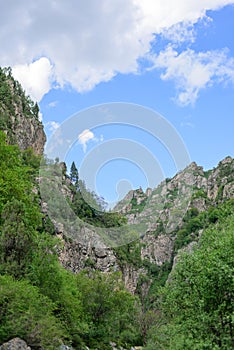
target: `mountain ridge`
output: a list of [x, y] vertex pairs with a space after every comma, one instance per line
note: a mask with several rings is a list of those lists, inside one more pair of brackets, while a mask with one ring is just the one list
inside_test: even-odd
[[[175, 252], [175, 245], [181, 248], [179, 243], [179, 238], [176, 237], [177, 231], [180, 231], [184, 224], [183, 219], [190, 211], [196, 211], [197, 215], [203, 212], [207, 212], [211, 208], [215, 209], [218, 205], [234, 197], [234, 160], [229, 156], [224, 159], [213, 169], [207, 172], [203, 171], [202, 166], [197, 166], [195, 162], [191, 163], [185, 170], [178, 173], [171, 179], [165, 179], [155, 190], [147, 189], [145, 194], [141, 189], [130, 191], [126, 196], [128, 203], [120, 211], [127, 219], [129, 224], [132, 225], [139, 223], [144, 225], [145, 231], [139, 234], [139, 241], [142, 246], [138, 257], [141, 261], [148, 260], [150, 264], [154, 264], [160, 266], [171, 261]], [[132, 293], [136, 293], [139, 276], [143, 273], [142, 266], [138, 272], [138, 267], [133, 264], [123, 264], [115, 249], [99, 248], [87, 245], [83, 246], [82, 241], [75, 240], [66, 243], [60, 257], [63, 265], [76, 273], [86, 267], [86, 261], [92, 262], [91, 266], [105, 272], [113, 270], [118, 270], [122, 272], [125, 285]], [[196, 225], [194, 228], [195, 232], [190, 231], [186, 237], [186, 243], [198, 240], [197, 229]], [[66, 237], [67, 233], [63, 230], [63, 226], [60, 226], [59, 237]], [[180, 201], [186, 197], [186, 201], [181, 206]], [[178, 195], [178, 185], [181, 193]], [[179, 214], [179, 221], [176, 219]], [[157, 193], [158, 190], [162, 195]], [[148, 203], [144, 203], [147, 199]]]
[[[129, 192], [117, 208], [122, 214], [99, 212], [102, 202], [98, 203], [98, 197], [89, 192], [79, 177], [75, 164], [68, 175], [65, 163], [43, 157], [42, 152], [45, 139], [42, 125], [38, 118], [38, 106], [25, 96], [21, 88], [11, 77], [10, 69], [0, 71], [1, 75], [5, 77], [0, 85], [0, 129], [5, 132], [0, 134], [0, 306], [0, 344], [11, 339], [3, 348], [15, 343], [23, 343], [16, 336], [23, 338], [30, 347], [35, 350], [68, 349], [92, 349], [113, 350], [138, 349], [151, 350], [157, 348], [170, 349], [231, 349], [232, 275], [233, 270], [232, 249], [234, 221], [234, 158], [226, 157], [213, 169], [206, 171], [194, 162], [170, 179], [166, 179], [154, 189], [147, 189], [144, 193], [141, 188]], [[107, 234], [113, 225], [120, 231], [128, 228], [129, 240], [120, 246], [106, 246], [101, 234], [103, 226]], [[92, 208], [82, 196], [81, 188], [97, 206]], [[43, 188], [43, 179], [47, 173], [47, 187]], [[137, 229], [132, 234], [131, 228]]]

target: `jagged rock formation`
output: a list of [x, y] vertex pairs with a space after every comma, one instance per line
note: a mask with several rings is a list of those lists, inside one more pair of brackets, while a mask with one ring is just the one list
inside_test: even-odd
[[[140, 258], [143, 263], [152, 264], [159, 267], [169, 262], [173, 259], [175, 252], [175, 243], [178, 229], [184, 225], [183, 219], [189, 211], [196, 209], [198, 213], [207, 210], [212, 206], [234, 197], [234, 161], [230, 156], [219, 163], [217, 167], [209, 171], [205, 171], [193, 161], [185, 170], [178, 173], [171, 179], [166, 179], [155, 189], [147, 189], [146, 194], [140, 189], [134, 191], [130, 191], [124, 199], [118, 204], [117, 208], [127, 217], [129, 224], [140, 224], [143, 228], [139, 241], [140, 247]], [[97, 243], [98, 237], [95, 236], [95, 232], [90, 233], [83, 227], [75, 239], [66, 239], [72, 235], [65, 227], [58, 222], [54, 224], [57, 228], [57, 233], [63, 242], [63, 249], [60, 250], [60, 261], [67, 268], [76, 273], [85, 268], [97, 269], [104, 272], [117, 271], [121, 271], [125, 285], [133, 294], [136, 290], [140, 276], [147, 276], [147, 269], [143, 266], [135, 265], [128, 261], [122, 262], [119, 259], [118, 252], [114, 249], [108, 249], [100, 244], [99, 248]], [[67, 187], [69, 180], [64, 178], [63, 182], [64, 186], [62, 192], [67, 195], [69, 194]], [[145, 291], [149, 286], [149, 282], [144, 284]], [[96, 243], [94, 245], [91, 237], [95, 237]], [[84, 239], [87, 235], [86, 243], [84, 243]], [[194, 241], [198, 237], [194, 235]]]
[[[35, 154], [39, 155], [43, 154], [44, 146], [46, 139], [42, 124], [37, 120], [33, 118], [29, 119], [24, 116], [18, 107], [16, 110], [16, 115], [12, 115], [10, 119], [11, 121], [11, 132], [10, 137], [11, 143], [17, 143], [22, 151], [30, 147], [31, 147], [35, 153]], [[8, 129], [5, 134], [9, 135]]]
[[82, 241], [76, 240], [66, 240], [66, 236], [65, 232], [61, 232], [59, 236], [63, 244], [63, 249], [60, 250], [59, 254], [59, 258], [64, 267], [76, 273], [86, 268], [94, 268], [99, 270], [103, 272], [110, 272], [119, 271], [120, 267], [117, 260], [115, 255], [112, 249], [100, 248], [93, 246], [91, 242], [84, 245]]
[[46, 137], [44, 131], [43, 126], [38, 117], [39, 113], [38, 105], [31, 100], [28, 96], [26, 96], [19, 83], [12, 77], [10, 69], [0, 69], [0, 130], [2, 130], [6, 133], [9, 143], [18, 145], [22, 151], [30, 147], [33, 149], [36, 154], [41, 155], [43, 154], [44, 146], [46, 141]]
[[[183, 218], [190, 208], [195, 208], [200, 212], [207, 210], [210, 206], [215, 206], [219, 203], [234, 197], [234, 161], [232, 157], [227, 157], [219, 163], [217, 167], [212, 170], [206, 172], [194, 162], [189, 165], [185, 170], [177, 174], [170, 180], [163, 181], [155, 190], [147, 190], [144, 198], [140, 190], [132, 191], [122, 202], [123, 206], [120, 210], [127, 216], [130, 223], [138, 223], [147, 222], [147, 229], [144, 236], [141, 239], [143, 246], [141, 249], [141, 256], [142, 260], [147, 259], [151, 262], [159, 266], [171, 259], [173, 252], [173, 248], [175, 237], [174, 232], [177, 227], [181, 227], [183, 223]], [[142, 210], [142, 201], [145, 202]], [[137, 206], [135, 204], [137, 197]], [[128, 204], [125, 203], [127, 198]], [[129, 195], [131, 199], [129, 202]]]

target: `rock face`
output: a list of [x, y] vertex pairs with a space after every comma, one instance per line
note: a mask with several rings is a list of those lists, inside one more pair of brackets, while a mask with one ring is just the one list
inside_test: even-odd
[[[177, 236], [177, 232], [183, 225], [183, 220], [189, 209], [199, 213], [206, 210], [211, 206], [215, 206], [227, 199], [234, 197], [234, 161], [231, 157], [227, 157], [213, 170], [205, 172], [202, 167], [198, 166], [193, 162], [185, 169], [177, 174], [171, 179], [166, 179], [154, 189], [147, 189], [145, 194], [142, 189], [130, 191], [127, 195], [116, 207], [127, 218], [130, 225], [135, 225], [140, 228], [137, 251], [131, 247], [124, 259], [118, 254], [118, 250], [106, 247], [103, 243], [98, 229], [93, 226], [88, 227], [83, 224], [77, 225], [71, 215], [68, 220], [51, 219], [55, 228], [55, 232], [62, 242], [62, 248], [59, 248], [59, 258], [62, 265], [76, 274], [83, 269], [96, 269], [105, 273], [120, 271], [126, 288], [133, 293], [137, 292], [140, 283], [142, 295], [147, 293], [151, 282], [151, 278], [148, 272], [156, 273], [158, 268], [163, 268], [170, 265], [175, 254], [175, 243]], [[60, 205], [60, 195], [72, 202], [71, 181], [63, 174], [63, 178], [58, 181], [58, 195], [55, 201]], [[41, 204], [43, 214], [48, 215], [48, 205], [47, 190]], [[53, 186], [57, 183], [53, 174], [49, 187]], [[192, 239], [196, 239], [196, 235], [192, 233]], [[53, 194], [57, 190], [54, 186]], [[128, 254], [132, 254], [129, 260]]]
[[1, 86], [0, 97], [0, 130], [4, 131], [7, 136], [8, 142], [12, 144], [17, 144], [22, 151], [30, 147], [38, 155], [42, 155], [46, 139], [43, 126], [39, 119], [39, 110], [38, 105], [31, 100], [28, 96], [26, 96], [19, 83], [13, 78], [10, 70], [0, 68], [0, 82]]
[[[210, 171], [205, 172], [202, 167], [198, 166], [193, 162], [184, 170], [175, 175], [172, 179], [165, 179], [156, 189], [147, 189], [146, 194], [141, 189], [134, 191], [130, 191], [127, 195], [117, 206], [118, 210], [127, 217], [129, 224], [137, 224], [142, 225], [142, 233], [139, 240], [140, 244], [140, 258], [142, 262], [155, 265], [159, 267], [166, 263], [170, 263], [174, 253], [174, 244], [176, 237], [175, 230], [183, 224], [183, 219], [189, 209], [195, 208], [199, 212], [205, 211], [211, 206], [215, 206], [227, 199], [234, 197], [234, 161], [230, 156], [219, 163], [217, 167]], [[81, 228], [78, 235], [81, 239], [66, 239], [66, 237], [71, 237], [71, 232], [61, 224], [55, 222], [56, 231], [63, 243], [63, 247], [60, 251], [60, 260], [64, 267], [71, 270], [76, 273], [85, 268], [97, 269], [103, 272], [121, 271], [124, 283], [128, 290], [134, 293], [137, 289], [139, 278], [147, 274], [146, 268], [129, 263], [121, 264], [115, 250], [103, 247], [101, 243], [98, 243], [98, 237], [95, 232], [88, 232], [86, 228]], [[65, 188], [61, 191], [68, 196], [69, 192], [65, 183]], [[149, 284], [145, 283], [145, 289], [147, 290]], [[46, 207], [45, 202], [43, 207]]]
[[[43, 154], [44, 147], [46, 140], [46, 138], [43, 127], [40, 121], [34, 118], [25, 117], [20, 108], [16, 108], [16, 114], [11, 116], [11, 143], [17, 143], [21, 150], [24, 150], [28, 148], [32, 148], [35, 154], [39, 155]], [[8, 135], [10, 131], [6, 130], [6, 134]]]
[[85, 268], [94, 268], [100, 271], [105, 272], [112, 272], [119, 271], [120, 269], [118, 262], [114, 254], [113, 250], [105, 248], [99, 248], [92, 246], [91, 242], [86, 244], [78, 240], [66, 241], [62, 234], [60, 237], [64, 247], [60, 250], [59, 259], [63, 266], [68, 269], [75, 273], [80, 271]]
[[[133, 294], [135, 293], [138, 286], [138, 283], [140, 276], [145, 276], [147, 275], [147, 271], [143, 268], [139, 268], [135, 267], [130, 264], [126, 264], [121, 268], [122, 276], [122, 277], [124, 284], [128, 290], [129, 291]], [[143, 288], [146, 295], [147, 293], [150, 285], [150, 281], [145, 282], [147, 283], [142, 284], [141, 288], [143, 291]]]
[[152, 234], [147, 233], [143, 238], [142, 241], [144, 244], [141, 250], [141, 258], [142, 260], [147, 259], [152, 263], [157, 265], [160, 266], [164, 263], [168, 261], [170, 261], [173, 251], [174, 244], [174, 240], [172, 237], [165, 235], [160, 235], [156, 237]]
[[27, 345], [25, 341], [19, 338], [15, 338], [9, 341], [10, 342], [4, 343], [4, 344], [0, 346], [0, 350], [31, 350], [31, 348]]

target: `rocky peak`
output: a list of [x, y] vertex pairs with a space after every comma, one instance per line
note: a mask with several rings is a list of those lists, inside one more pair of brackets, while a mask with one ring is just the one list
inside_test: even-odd
[[233, 158], [229, 156], [226, 157], [222, 160], [220, 161], [219, 166], [222, 165], [220, 166], [231, 163], [233, 162]]
[[39, 118], [39, 110], [38, 105], [31, 100], [29, 96], [26, 96], [21, 86], [13, 77], [10, 69], [4, 69], [0, 68], [0, 83], [1, 87], [0, 92], [0, 130], [4, 131], [7, 136], [8, 142], [12, 144], [17, 144], [22, 151], [28, 148], [32, 148], [37, 155], [42, 155], [46, 139], [43, 126]]

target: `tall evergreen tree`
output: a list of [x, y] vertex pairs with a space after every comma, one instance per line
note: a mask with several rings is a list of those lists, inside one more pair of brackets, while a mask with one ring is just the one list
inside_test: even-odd
[[72, 182], [76, 187], [77, 190], [79, 186], [79, 175], [78, 170], [76, 166], [74, 161], [73, 161], [71, 166], [70, 173], [70, 178]]

